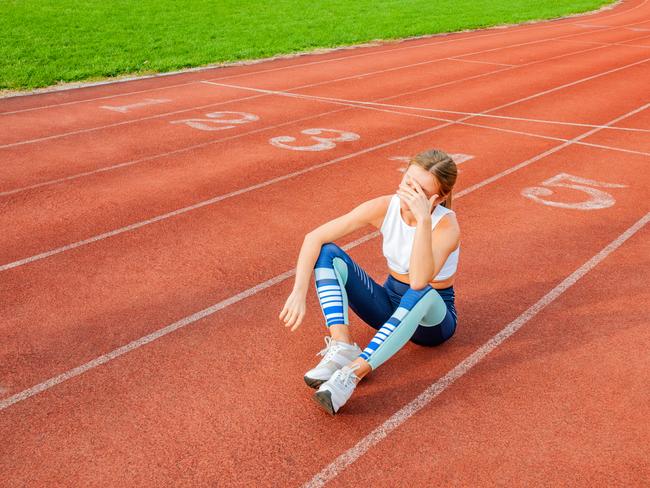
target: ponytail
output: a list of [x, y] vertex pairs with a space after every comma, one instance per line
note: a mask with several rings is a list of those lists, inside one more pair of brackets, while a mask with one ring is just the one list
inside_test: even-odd
[[452, 196], [453, 190], [450, 190], [450, 191], [447, 196], [446, 200], [445, 200], [440, 204], [443, 206], [449, 209], [453, 208], [452, 207]]

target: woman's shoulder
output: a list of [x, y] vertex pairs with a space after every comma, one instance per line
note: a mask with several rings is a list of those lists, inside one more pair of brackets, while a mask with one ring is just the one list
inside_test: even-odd
[[441, 205], [437, 208], [445, 210], [439, 210], [442, 214], [434, 228], [432, 232], [436, 232], [436, 230], [444, 232], [447, 231], [452, 231], [456, 233], [460, 233], [460, 227], [457, 219], [456, 212]]
[[390, 194], [386, 195], [381, 195], [365, 202], [373, 207], [373, 218], [371, 224], [377, 228], [381, 227], [384, 220], [390, 204], [392, 199], [397, 194]]

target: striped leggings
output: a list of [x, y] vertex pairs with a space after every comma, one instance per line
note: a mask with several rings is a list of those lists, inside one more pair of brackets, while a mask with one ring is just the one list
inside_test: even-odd
[[454, 288], [434, 289], [429, 285], [419, 290], [412, 289], [408, 284], [397, 280], [389, 274], [383, 285], [379, 285], [337, 245], [333, 243], [325, 243], [314, 266], [315, 286], [327, 327], [337, 324], [349, 324], [348, 305], [358, 317], [378, 331], [360, 355], [374, 370], [394, 354], [409, 341], [422, 346], [435, 346], [449, 339], [455, 333], [457, 316], [454, 304]]

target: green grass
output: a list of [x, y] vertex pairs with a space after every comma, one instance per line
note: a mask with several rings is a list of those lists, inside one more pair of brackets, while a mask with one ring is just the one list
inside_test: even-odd
[[360, 43], [376, 39], [391, 39], [557, 17], [568, 14], [588, 11], [613, 2], [613, 0], [330, 0], [326, 1], [280, 0], [267, 1], [255, 0], [0, 0], [0, 89], [21, 90], [80, 80], [94, 80], [120, 75], [162, 72], [226, 61], [261, 58], [278, 54]]

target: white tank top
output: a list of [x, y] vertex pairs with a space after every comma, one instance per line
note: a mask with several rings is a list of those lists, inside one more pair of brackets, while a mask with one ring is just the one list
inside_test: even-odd
[[[391, 199], [383, 222], [380, 230], [383, 236], [382, 250], [390, 269], [401, 274], [407, 274], [409, 270], [410, 258], [414, 240], [416, 228], [405, 223], [400, 212], [399, 196], [395, 193]], [[437, 281], [447, 279], [455, 273], [457, 268], [460, 244], [449, 256], [433, 281]], [[441, 205], [437, 205], [431, 215], [431, 229], [433, 230], [443, 216], [455, 212]]]

